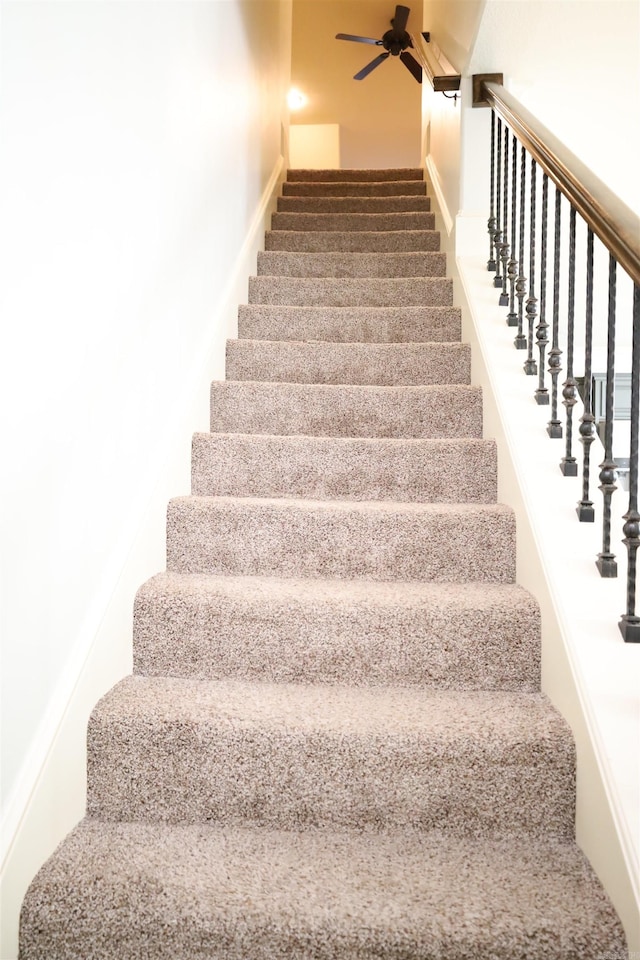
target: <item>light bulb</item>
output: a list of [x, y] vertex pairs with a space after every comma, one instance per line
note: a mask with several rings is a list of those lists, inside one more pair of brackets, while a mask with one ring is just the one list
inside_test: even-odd
[[296, 88], [291, 88], [288, 93], [287, 98], [287, 102], [290, 110], [295, 111], [300, 109], [306, 105], [307, 101], [307, 97], [300, 91]]

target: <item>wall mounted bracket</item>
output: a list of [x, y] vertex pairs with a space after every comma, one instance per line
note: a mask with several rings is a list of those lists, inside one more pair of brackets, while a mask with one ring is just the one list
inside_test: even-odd
[[472, 78], [472, 107], [489, 107], [489, 104], [484, 95], [483, 86], [484, 82], [491, 82], [503, 85], [503, 73], [488, 73], [484, 74], [475, 74]]

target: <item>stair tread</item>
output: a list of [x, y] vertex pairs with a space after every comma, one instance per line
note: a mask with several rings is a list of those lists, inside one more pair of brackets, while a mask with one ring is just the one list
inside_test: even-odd
[[[84, 820], [69, 836], [32, 885], [24, 909], [21, 960], [41, 959], [41, 936], [48, 942], [48, 960], [85, 960], [89, 942], [93, 960], [113, 960], [113, 944], [117, 942], [119, 960], [135, 960], [143, 954], [159, 960], [245, 960], [283, 960], [293, 957], [321, 960], [372, 960], [376, 958], [426, 960], [448, 955], [460, 960], [491, 956], [495, 960], [596, 960], [606, 954], [623, 957], [624, 939], [618, 922], [583, 855], [574, 844], [551, 840], [470, 841], [400, 829], [386, 833], [323, 829], [291, 831], [195, 824], [118, 824]], [[143, 882], [143, 898], [132, 892]], [[49, 900], [54, 891], [60, 898], [54, 905]]]
[[371, 182], [413, 180], [424, 181], [424, 170], [420, 167], [368, 168], [290, 168], [287, 172], [287, 182], [302, 181], [306, 182], [317, 181], [323, 182], [340, 181]]
[[364, 581], [355, 579], [301, 578], [284, 578], [260, 576], [228, 576], [162, 572], [145, 582], [138, 592], [138, 596], [150, 598], [156, 596], [196, 597], [203, 600], [225, 596], [244, 598], [250, 596], [264, 599], [277, 595], [288, 602], [335, 603], [347, 604], [354, 607], [371, 606], [382, 609], [401, 606], [447, 612], [454, 604], [462, 611], [480, 610], [488, 617], [498, 608], [512, 606], [532, 612], [537, 611], [537, 603], [525, 589], [516, 584], [467, 582], [461, 592], [459, 583], [438, 583], [402, 581]]
[[543, 692], [444, 690], [414, 686], [271, 683], [233, 679], [205, 680], [194, 678], [131, 676], [120, 681], [100, 700], [93, 713], [91, 724], [111, 722], [121, 724], [130, 719], [164, 724], [183, 721], [192, 724], [271, 728], [278, 736], [287, 731], [314, 732], [383, 739], [419, 737], [425, 751], [441, 760], [473, 753], [503, 765], [520, 764], [525, 745], [555, 741], [555, 748], [574, 754], [568, 726]]
[[240, 508], [253, 506], [262, 507], [279, 511], [290, 508], [311, 512], [318, 511], [322, 512], [333, 511], [344, 514], [363, 514], [385, 516], [415, 515], [454, 516], [467, 514], [481, 516], [513, 516], [512, 508], [501, 503], [483, 504], [406, 502], [369, 500], [370, 501], [331, 501], [294, 498], [270, 498], [184, 495], [186, 496], [170, 498], [170, 505], [185, 505], [203, 509], [219, 505], [227, 505]]

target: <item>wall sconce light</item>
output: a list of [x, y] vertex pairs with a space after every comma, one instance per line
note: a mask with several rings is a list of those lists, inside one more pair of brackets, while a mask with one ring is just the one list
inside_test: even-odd
[[302, 109], [307, 104], [308, 99], [301, 91], [296, 88], [291, 88], [287, 95], [287, 103], [290, 110], [295, 111]]

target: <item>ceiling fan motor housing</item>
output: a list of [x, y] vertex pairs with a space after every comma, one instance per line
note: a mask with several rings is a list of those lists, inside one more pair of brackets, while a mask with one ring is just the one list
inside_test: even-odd
[[409, 35], [406, 31], [400, 34], [392, 29], [384, 34], [382, 38], [382, 44], [386, 50], [394, 56], [398, 56], [411, 45], [411, 40]]

